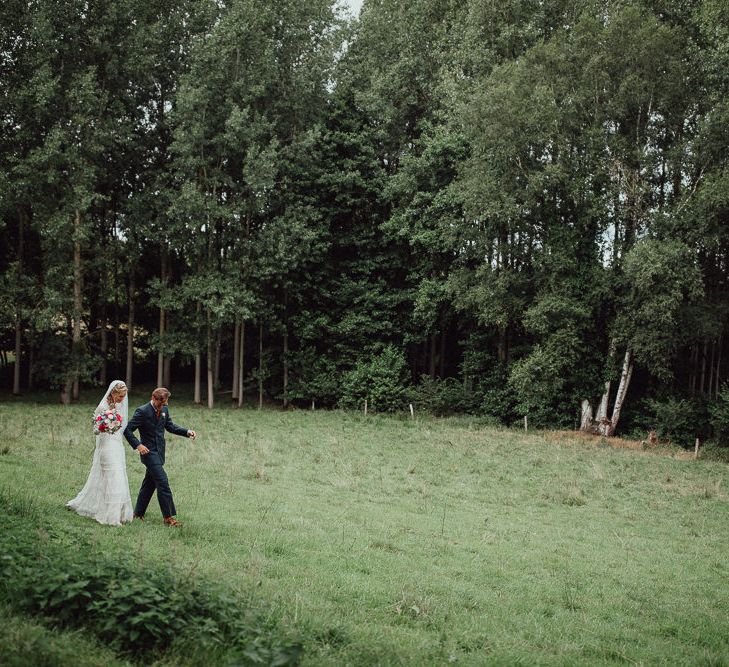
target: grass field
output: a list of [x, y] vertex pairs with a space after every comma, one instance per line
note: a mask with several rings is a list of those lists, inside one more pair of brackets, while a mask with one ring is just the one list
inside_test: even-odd
[[[88, 419], [97, 397], [89, 394], [87, 403], [68, 407], [28, 401], [0, 402], [0, 490], [33, 497], [56, 530], [85, 535], [101, 550], [120, 551], [146, 568], [167, 561], [184, 576], [204, 575], [240, 591], [256, 590], [284, 625], [302, 634], [307, 665], [432, 664], [679, 664], [729, 665], [729, 469], [725, 463], [690, 459], [677, 450], [649, 452], [613, 447], [603, 441], [494, 429], [470, 418], [414, 420], [334, 412], [203, 409], [174, 398], [169, 409], [175, 422], [199, 431], [197, 442], [169, 436], [167, 469], [183, 528], [164, 528], [154, 499], [146, 522], [118, 528], [103, 527], [63, 509], [86, 481], [93, 445]], [[129, 448], [128, 467], [133, 499], [143, 476], [143, 468]], [[132, 397], [131, 406], [145, 402], [142, 395]]]

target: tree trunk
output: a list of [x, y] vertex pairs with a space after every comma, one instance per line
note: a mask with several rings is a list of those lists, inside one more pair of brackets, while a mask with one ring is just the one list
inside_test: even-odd
[[593, 412], [592, 407], [588, 399], [584, 399], [581, 404], [581, 419], [580, 430], [585, 431], [589, 431], [592, 425], [593, 419]]
[[214, 385], [216, 392], [220, 387], [220, 370], [221, 352], [221, 348], [222, 328], [217, 330], [215, 345], [215, 353], [214, 376]]
[[262, 321], [259, 325], [259, 396], [258, 409], [261, 410], [263, 406], [263, 326]]
[[243, 385], [244, 381], [245, 361], [245, 320], [241, 321], [240, 342], [239, 348], [240, 352], [240, 365], [238, 378], [238, 407], [242, 407], [244, 398]]
[[[201, 354], [199, 350], [195, 353], [195, 366], [194, 389], [194, 403], [199, 406], [202, 403], [201, 394]], [[199, 322], [201, 309], [201, 305], [199, 301], [196, 305], [197, 316], [196, 321]]]
[[114, 339], [115, 343], [114, 348], [114, 365], [115, 375], [117, 375], [120, 368], [120, 354], [121, 346], [120, 342], [121, 334], [121, 322], [119, 305], [118, 300], [118, 294], [115, 290], [115, 298], [114, 315], [115, 319], [114, 332]]
[[714, 392], [714, 396], [718, 397], [720, 386], [720, 370], [722, 353], [723, 339], [723, 333], [719, 335], [718, 342], [718, 346], [716, 364]]
[[[22, 322], [21, 318], [20, 307], [16, 309], [15, 336], [15, 358], [13, 380], [13, 394], [18, 396], [21, 392], [20, 378], [21, 368], [22, 340]], [[23, 274], [24, 254], [25, 217], [25, 211], [19, 207], [18, 216], [18, 221], [19, 227], [18, 231], [17, 260], [18, 268], [17, 277], [18, 281]]]
[[129, 281], [128, 304], [128, 324], [127, 339], [126, 362], [126, 382], [129, 392], [131, 392], [133, 379], [134, 343], [135, 311], [135, 277], [133, 269]]
[[[602, 424], [607, 420], [607, 416], [609, 404], [609, 399], [611, 387], [611, 381], [609, 380], [605, 382], [603, 395], [602, 395], [598, 410], [594, 419]], [[608, 359], [611, 365], [615, 355], [615, 341], [613, 340], [609, 342]]]
[[194, 403], [199, 406], [202, 402], [201, 397], [201, 355], [198, 351], [195, 356], [195, 366], [194, 389]]
[[436, 334], [435, 332], [430, 335], [429, 354], [429, 375], [431, 380], [435, 380], [436, 374]]
[[[166, 314], [164, 309], [160, 307], [159, 312], [159, 345], [157, 369], [157, 386], [164, 386], [164, 342], [166, 319]], [[161, 249], [161, 277], [162, 289], [165, 289], [167, 279], [166, 250], [163, 245]]]
[[712, 395], [714, 383], [715, 362], [716, 350], [716, 341], [712, 341], [711, 346], [711, 356], [709, 365], [709, 369], [708, 388], [707, 393], [710, 397]]
[[163, 386], [168, 387], [168, 389], [171, 384], [171, 365], [172, 355], [167, 355], [164, 357], [163, 372]]
[[207, 370], [207, 404], [209, 409], [214, 408], [214, 349], [210, 310], [208, 309], [207, 314]]
[[701, 365], [700, 386], [699, 393], [705, 393], [706, 362], [707, 360], [707, 344], [705, 341], [703, 347], [703, 352], [701, 356]]
[[105, 387], [107, 383], [108, 360], [107, 362], [108, 344], [108, 337], [106, 313], [106, 306], [103, 306], [102, 311], [100, 338], [100, 343], [102, 362], [100, 372], [100, 384]]
[[77, 400], [79, 396], [79, 373], [81, 338], [82, 296], [82, 288], [81, 237], [82, 214], [80, 210], [76, 208], [74, 219], [74, 248], [73, 271], [73, 314], [72, 347], [73, 371], [72, 379], [73, 399]]
[[446, 345], [446, 329], [443, 325], [442, 328], [440, 339], [439, 369], [439, 377], [444, 378], [445, 376], [445, 367]]
[[288, 408], [288, 386], [289, 364], [288, 355], [289, 357], [289, 337], [287, 324], [286, 322], [283, 337], [283, 405], [284, 409]]
[[35, 363], [35, 352], [32, 344], [28, 346], [29, 350], [28, 355], [27, 382], [27, 387], [28, 391], [32, 391], [33, 387], [34, 361]]
[[498, 358], [501, 363], [505, 363], [508, 358], [508, 328], [505, 326], [500, 326], [498, 330]]
[[632, 352], [627, 348], [625, 355], [621, 378], [616, 397], [611, 420], [610, 421], [608, 435], [612, 436], [615, 434], [619, 420], [621, 410], [625, 400], [632, 375], [633, 369]]
[[15, 355], [13, 379], [13, 395], [20, 395], [21, 392], [20, 387], [21, 359], [22, 349], [22, 324], [19, 312], [16, 312], [15, 339]]
[[164, 374], [164, 359], [163, 344], [165, 325], [165, 312], [161, 307], [159, 310], [159, 343], [160, 347], [158, 351], [157, 368], [157, 378], [156, 383], [158, 387], [163, 386]]
[[237, 401], [239, 386], [240, 360], [240, 320], [236, 318], [234, 329], [233, 346], [233, 376], [231, 385], [232, 393], [231, 397], [232, 401]]

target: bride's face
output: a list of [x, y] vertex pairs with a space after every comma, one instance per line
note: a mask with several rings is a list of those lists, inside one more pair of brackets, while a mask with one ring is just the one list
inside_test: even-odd
[[126, 391], [122, 390], [122, 391], [115, 390], [111, 392], [111, 397], [113, 402], [116, 403], [121, 403], [124, 399], [126, 395]]

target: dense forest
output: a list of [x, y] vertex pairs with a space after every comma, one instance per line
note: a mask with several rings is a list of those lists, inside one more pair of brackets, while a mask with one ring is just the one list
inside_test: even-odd
[[0, 7], [0, 339], [5, 393], [53, 387], [65, 403], [78, 397], [79, 388], [121, 377], [133, 384], [194, 382], [195, 402], [314, 407], [355, 407], [388, 412], [408, 405], [439, 414], [465, 412], [542, 427], [599, 429], [606, 434], [658, 432], [677, 441], [728, 436], [729, 312], [729, 17], [724, 0], [365, 0], [359, 19], [349, 18], [332, 0], [5, 0]]

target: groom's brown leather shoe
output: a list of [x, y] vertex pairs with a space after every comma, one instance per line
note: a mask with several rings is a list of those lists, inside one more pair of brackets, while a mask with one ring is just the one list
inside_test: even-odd
[[135, 513], [133, 513], [133, 519], [137, 519], [143, 522], [144, 522], [145, 518], [144, 515], [139, 515]]
[[169, 526], [172, 527], [179, 527], [183, 524], [181, 522], [177, 521], [174, 517], [170, 516], [171, 517], [165, 517], [164, 519], [164, 523]]

